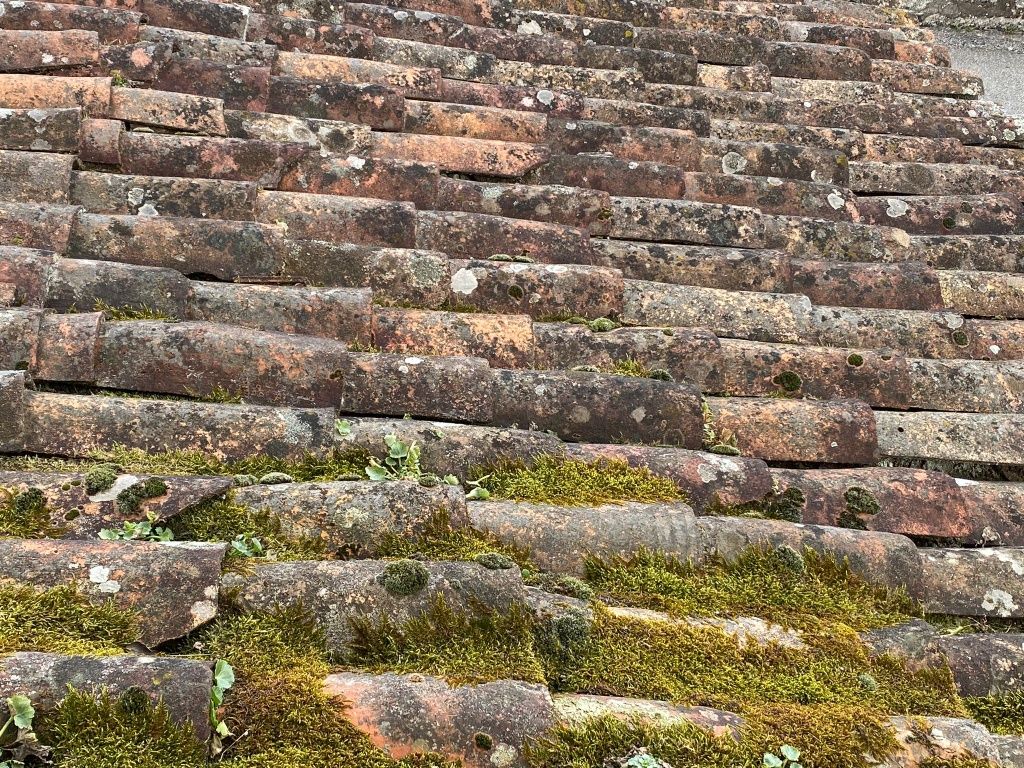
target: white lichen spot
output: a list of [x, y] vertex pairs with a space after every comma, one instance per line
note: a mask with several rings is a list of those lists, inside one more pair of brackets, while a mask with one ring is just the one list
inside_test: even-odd
[[590, 419], [590, 412], [585, 406], [577, 405], [570, 411], [570, 418], [572, 422], [579, 424], [587, 423]]
[[541, 396], [545, 394], [546, 390], [546, 386], [542, 384], [535, 386], [534, 390], [536, 395]]
[[841, 210], [845, 205], [845, 200], [843, 196], [836, 191], [831, 191], [826, 198], [830, 206], [835, 210]]
[[31, 143], [30, 148], [35, 151], [48, 151], [52, 149], [52, 145], [46, 140], [41, 138], [37, 138]]
[[534, 106], [534, 99], [531, 97], [524, 97], [521, 101], [524, 107], [531, 108]]
[[366, 158], [361, 158], [350, 154], [346, 160], [347, 165], [354, 169], [361, 169], [365, 166], [366, 162]]
[[723, 156], [721, 166], [724, 173], [729, 174], [734, 174], [742, 172], [747, 167], [747, 160], [741, 155], [731, 150]]
[[126, 194], [126, 199], [129, 204], [133, 206], [141, 205], [145, 200], [145, 196], [146, 190], [141, 187], [131, 187]]
[[408, 12], [401, 10], [393, 12], [393, 17], [399, 21], [403, 21], [409, 18]]
[[420, 10], [422, 11], [415, 11], [414, 14], [415, 18], [420, 21], [430, 21], [435, 18], [435, 14], [430, 12]]
[[500, 743], [494, 748], [490, 757], [490, 763], [497, 768], [510, 768], [518, 761], [518, 752], [514, 747], [506, 743]]
[[542, 89], [537, 92], [537, 100], [542, 104], [549, 107], [554, 100], [555, 94], [550, 90], [546, 89]]
[[630, 161], [627, 165], [628, 169], [630, 170], [634, 170], [638, 168], [639, 168], [639, 163], [635, 161]]
[[765, 177], [765, 181], [769, 186], [774, 187], [778, 187], [783, 186], [784, 182], [781, 178], [775, 177]]
[[578, 126], [579, 125], [575, 122], [567, 122], [564, 127], [568, 130], [576, 130]]
[[341, 527], [348, 529], [364, 524], [369, 519], [369, 513], [362, 509], [351, 507], [344, 510], [341, 515], [339, 523]]
[[981, 604], [983, 609], [987, 612], [1003, 618], [1010, 617], [1018, 607], [1013, 598], [1008, 592], [997, 588], [993, 588], [986, 591]]
[[214, 584], [215, 585], [210, 585], [205, 588], [203, 593], [206, 598], [210, 600], [216, 600], [218, 596], [219, 592], [218, 586]]
[[643, 422], [643, 421], [646, 416], [646, 411], [645, 407], [641, 406], [633, 410], [630, 414], [632, 419], [639, 424]]
[[998, 549], [992, 549], [980, 548], [978, 552], [990, 552], [994, 553], [996, 559], [1001, 562], [1009, 564], [1013, 573], [1019, 576], [1024, 575], [1024, 566], [1018, 558], [1011, 554]]
[[955, 313], [945, 312], [940, 315], [942, 323], [950, 330], [956, 330], [960, 328], [964, 325], [964, 318], [960, 315]]
[[997, 355], [1001, 352], [1001, 348], [997, 345], [993, 344], [994, 345], [990, 345], [989, 350], [992, 355]]
[[110, 569], [101, 565], [90, 567], [89, 574], [89, 579], [91, 583], [101, 584], [107, 582], [110, 576]]
[[140, 656], [136, 658], [137, 663], [142, 664], [151, 664], [156, 662], [156, 658], [149, 656]]
[[477, 278], [471, 269], [461, 268], [451, 276], [451, 288], [453, 292], [464, 295], [470, 295], [479, 285]]
[[216, 616], [217, 610], [216, 602], [203, 600], [195, 602], [191, 607], [190, 612], [192, 619], [192, 626], [197, 627], [211, 620]]
[[564, 273], [568, 271], [568, 267], [564, 265], [557, 264], [553, 265], [548, 265], [544, 268], [547, 272], [555, 274], [560, 274]]
[[44, 64], [49, 64], [55, 62], [55, 57], [51, 54], [43, 52], [41, 56], [41, 62]]
[[423, 362], [423, 358], [413, 356], [405, 358], [404, 362], [409, 365], [417, 365]]
[[120, 591], [121, 587], [120, 583], [115, 580], [108, 580], [99, 585], [97, 589], [100, 593], [109, 594], [115, 594]]
[[137, 215], [142, 216], [148, 216], [152, 217], [160, 215], [156, 207], [151, 203], [146, 203], [138, 208]]
[[543, 34], [543, 30], [537, 21], [533, 20], [522, 22], [517, 26], [517, 32], [521, 34], [534, 35], [539, 35]]
[[908, 203], [898, 198], [890, 198], [887, 201], [886, 215], [892, 218], [898, 218], [905, 215], [909, 209]]

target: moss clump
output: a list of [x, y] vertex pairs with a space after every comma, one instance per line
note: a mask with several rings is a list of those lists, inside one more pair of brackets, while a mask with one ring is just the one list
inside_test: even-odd
[[574, 609], [555, 614], [535, 624], [534, 631], [534, 643], [543, 665], [545, 677], [552, 688], [564, 690], [573, 689], [575, 672], [587, 664], [594, 651], [594, 644], [592, 640], [592, 616], [586, 612]]
[[133, 515], [146, 500], [164, 495], [167, 491], [166, 482], [160, 478], [152, 477], [142, 482], [138, 482], [120, 492], [116, 499], [116, 506], [119, 513], [123, 515]]
[[532, 643], [532, 618], [527, 609], [515, 604], [501, 612], [480, 607], [470, 611], [453, 610], [439, 595], [426, 612], [399, 625], [387, 621], [373, 622], [362, 620], [353, 622], [356, 636], [346, 663], [374, 672], [419, 672], [443, 677], [454, 684], [477, 683], [509, 678], [543, 683], [543, 672]]
[[171, 451], [152, 453], [123, 446], [116, 446], [108, 451], [95, 451], [86, 459], [67, 460], [28, 456], [0, 458], [0, 469], [14, 470], [62, 472], [81, 472], [98, 463], [113, 463], [132, 474], [177, 475], [204, 475], [231, 476], [243, 474], [261, 477], [272, 472], [284, 472], [298, 482], [329, 481], [348, 479], [366, 479], [363, 470], [369, 460], [369, 454], [364, 450], [356, 448], [344, 451], [332, 451], [322, 456], [309, 454], [300, 459], [289, 461], [262, 455], [236, 461], [225, 461], [199, 451]]
[[505, 463], [487, 471], [477, 471], [472, 474], [493, 498], [571, 506], [592, 506], [631, 501], [650, 503], [683, 500], [686, 496], [672, 479], [656, 475], [647, 468], [635, 468], [620, 460], [600, 459], [590, 462], [553, 455], [538, 456], [530, 465], [520, 462]]
[[582, 579], [569, 575], [544, 573], [530, 573], [524, 574], [526, 583], [530, 586], [536, 586], [546, 591], [564, 595], [587, 601], [594, 597], [594, 589]]
[[639, 746], [645, 748], [651, 756], [674, 766], [689, 768], [733, 768], [754, 763], [735, 740], [725, 737], [717, 737], [690, 723], [659, 725], [640, 719], [624, 720], [610, 716], [590, 718], [578, 724], [556, 726], [546, 738], [528, 746], [525, 757], [533, 768], [604, 768], [610, 760], [621, 758]]
[[113, 306], [101, 300], [96, 300], [92, 311], [102, 312], [109, 321], [134, 321], [138, 320], [167, 321], [171, 319], [164, 311], [152, 308], [145, 304], [134, 305]]
[[897, 751], [898, 745], [893, 734], [877, 711], [864, 707], [827, 704], [808, 706], [785, 704], [773, 704], [752, 708], [745, 713], [744, 748], [758, 757], [765, 752], [778, 750], [780, 744], [790, 744], [801, 751], [801, 763], [807, 768], [863, 768], [877, 764]]
[[308, 768], [312, 766], [349, 765], [364, 768], [395, 768], [399, 766], [441, 766], [450, 764], [431, 756], [395, 761], [371, 743], [368, 737], [345, 718], [343, 702], [332, 700], [324, 691], [323, 680], [330, 671], [324, 635], [309, 615], [297, 606], [270, 613], [228, 613], [200, 636], [199, 641], [208, 657], [226, 659], [234, 668], [237, 680], [225, 700], [224, 720], [234, 734], [248, 734], [231, 746], [225, 765], [231, 768]]
[[[814, 623], [810, 617], [801, 622], [804, 647], [786, 647], [772, 643], [743, 642], [718, 627], [617, 615], [598, 605], [590, 635], [552, 677], [560, 688], [630, 697], [660, 699], [745, 713], [750, 707], [768, 703], [818, 704], [823, 703], [864, 706], [883, 712], [924, 712], [957, 716], [963, 713], [949, 669], [910, 670], [894, 656], [871, 659], [855, 631], [840, 623]], [[878, 682], [874, 690], [866, 689], [859, 679], [866, 672]]]
[[727, 428], [716, 429], [714, 414], [706, 399], [702, 399], [701, 405], [703, 420], [703, 447], [710, 452], [722, 455], [737, 456], [742, 454], [738, 444], [738, 436], [731, 430]]
[[784, 371], [774, 377], [773, 382], [782, 389], [785, 393], [793, 393], [799, 390], [802, 386], [802, 379], [798, 374], [792, 371]]
[[968, 697], [963, 700], [971, 717], [984, 725], [991, 731], [995, 733], [1009, 735], [1024, 735], [1024, 692], [1018, 691], [1011, 691], [999, 695], [980, 697]]
[[17, 651], [36, 651], [68, 654], [111, 655], [123, 652], [124, 647], [137, 641], [140, 635], [136, 617], [130, 612], [116, 607], [111, 602], [94, 605], [73, 586], [60, 586], [41, 591], [25, 585], [0, 585], [0, 653], [11, 653]]
[[864, 359], [862, 355], [858, 353], [851, 353], [847, 358], [847, 364], [853, 367], [861, 367], [864, 363]]
[[639, 378], [648, 378], [663, 381], [674, 381], [674, 377], [666, 370], [658, 368], [651, 368], [645, 364], [633, 358], [628, 359], [616, 362], [612, 372], [618, 375]]
[[388, 592], [400, 596], [407, 596], [419, 592], [427, 586], [430, 576], [429, 571], [421, 562], [409, 559], [405, 559], [387, 563], [381, 577], [381, 583]]
[[[630, 558], [620, 558], [604, 561], [592, 558], [586, 562], [588, 580], [598, 592], [623, 604], [668, 611], [675, 616], [756, 616], [797, 627], [803, 617], [840, 621], [857, 630], [897, 624], [920, 614], [918, 607], [904, 595], [870, 584], [849, 570], [847, 565], [808, 549], [803, 552], [751, 548], [732, 561], [712, 561], [697, 567], [658, 553], [642, 551]], [[804, 563], [802, 568], [794, 568], [793, 554]]]
[[477, 732], [474, 736], [474, 743], [477, 748], [483, 750], [489, 750], [493, 748], [493, 739], [489, 734], [482, 732]]
[[864, 518], [873, 516], [880, 511], [880, 505], [873, 495], [868, 490], [853, 485], [844, 492], [845, 508], [838, 521], [841, 527], [866, 530], [867, 528]]
[[419, 534], [412, 536], [402, 536], [389, 532], [379, 538], [375, 546], [375, 556], [390, 558], [422, 558], [430, 560], [457, 561], [473, 561], [482, 556], [496, 554], [505, 557], [524, 568], [533, 568], [528, 551], [502, 542], [493, 536], [469, 527], [453, 527], [447, 514], [436, 514], [428, 520]]
[[[248, 540], [258, 539], [263, 548], [263, 557], [279, 561], [321, 559], [326, 557], [326, 547], [322, 540], [290, 537], [283, 533], [280, 520], [266, 511], [253, 509], [236, 503], [230, 495], [224, 499], [210, 500], [194, 506], [176, 516], [169, 523], [177, 540], [232, 542], [241, 536]], [[238, 550], [231, 548], [228, 552], [229, 557], [244, 557]]]
[[59, 534], [59, 530], [52, 523], [51, 512], [48, 507], [46, 497], [40, 488], [31, 487], [21, 491], [0, 488], [0, 537], [33, 538], [42, 538]]
[[131, 688], [119, 698], [114, 698], [104, 692], [98, 697], [70, 690], [55, 713], [44, 720], [39, 730], [41, 741], [54, 745], [54, 761], [64, 768], [200, 768], [206, 765], [206, 747], [196, 739], [191, 725], [175, 723], [164, 704], [152, 705], [144, 693], [140, 697]]
[[496, 552], [486, 552], [478, 555], [474, 558], [477, 563], [490, 570], [505, 570], [510, 569], [516, 566], [515, 561], [503, 554]]
[[85, 487], [88, 494], [93, 495], [106, 490], [112, 487], [116, 481], [120, 469], [116, 464], [108, 463], [101, 463], [89, 468], [85, 473], [84, 477]]
[[731, 505], [723, 504], [716, 499], [708, 504], [705, 513], [709, 515], [734, 516], [786, 520], [792, 522], [801, 522], [806, 500], [803, 492], [800, 488], [793, 486], [780, 493], [773, 491], [760, 500]]

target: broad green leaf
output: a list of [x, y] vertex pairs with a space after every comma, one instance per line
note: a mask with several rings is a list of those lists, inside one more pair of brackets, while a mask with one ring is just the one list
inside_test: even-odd
[[448, 474], [443, 477], [443, 481], [445, 484], [455, 486], [459, 484], [458, 478], [453, 475]]
[[771, 753], [765, 753], [763, 757], [763, 765], [766, 768], [781, 768], [784, 762], [777, 756]]
[[230, 735], [230, 731], [228, 727], [224, 721], [219, 721], [216, 727], [216, 732], [218, 736], [224, 738]]
[[786, 744], [781, 747], [781, 755], [790, 761], [797, 761], [800, 757], [800, 750], [790, 745]]
[[465, 498], [472, 500], [485, 500], [490, 498], [490, 492], [485, 487], [477, 486], [470, 491]]
[[387, 470], [383, 467], [371, 464], [365, 468], [365, 472], [370, 479], [376, 481], [382, 481], [386, 479], [388, 475]]
[[21, 729], [31, 729], [35, 711], [28, 696], [17, 694], [7, 699], [10, 712], [14, 719], [15, 725]]
[[223, 690], [227, 690], [231, 688], [235, 680], [235, 674], [231, 665], [225, 659], [219, 659], [216, 663], [214, 670], [214, 681], [215, 685]]

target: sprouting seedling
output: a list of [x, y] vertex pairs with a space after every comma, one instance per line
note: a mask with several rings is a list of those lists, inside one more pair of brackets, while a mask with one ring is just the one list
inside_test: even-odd
[[801, 753], [799, 749], [787, 744], [783, 744], [780, 749], [780, 755], [768, 752], [764, 753], [762, 764], [764, 768], [803, 768], [799, 761]]
[[345, 419], [336, 419], [334, 423], [334, 429], [337, 436], [342, 439], [348, 441], [353, 440], [353, 437], [351, 427], [351, 423]]
[[486, 500], [490, 498], [490, 491], [483, 484], [492, 476], [489, 474], [474, 480], [468, 481], [467, 484], [471, 488], [466, 496], [466, 500]]
[[[35, 711], [29, 698], [21, 694], [16, 694], [6, 699], [9, 717], [0, 730], [0, 754], [9, 758], [0, 763], [0, 768], [18, 768], [24, 765], [23, 758], [33, 756], [44, 760], [48, 755], [51, 749], [40, 744], [33, 730]], [[12, 725], [16, 729], [16, 733], [8, 734]]]
[[265, 549], [260, 539], [254, 535], [248, 534], [239, 534], [231, 541], [231, 549], [245, 557], [256, 557], [260, 556], [264, 553]]
[[454, 475], [447, 475], [440, 477], [436, 474], [423, 471], [420, 461], [421, 450], [417, 443], [405, 443], [393, 433], [384, 436], [384, 442], [388, 450], [383, 462], [375, 457], [371, 457], [364, 471], [371, 480], [378, 481], [413, 480], [418, 481], [421, 485], [431, 487], [442, 484], [455, 486], [460, 483]]
[[223, 703], [225, 694], [233, 685], [235, 681], [235, 673], [230, 663], [223, 659], [219, 659], [215, 665], [213, 675], [213, 684], [211, 688], [209, 710], [209, 718], [211, 727], [213, 731], [213, 738], [211, 746], [211, 753], [215, 756], [223, 752], [223, 740], [231, 736], [230, 730], [225, 722], [219, 718], [219, 709]]
[[100, 539], [126, 541], [130, 540], [153, 541], [170, 541], [174, 539], [174, 535], [171, 529], [155, 525], [158, 519], [156, 513], [148, 512], [146, 520], [137, 522], [125, 521], [120, 529], [112, 528], [106, 528], [99, 531], [98, 535]]

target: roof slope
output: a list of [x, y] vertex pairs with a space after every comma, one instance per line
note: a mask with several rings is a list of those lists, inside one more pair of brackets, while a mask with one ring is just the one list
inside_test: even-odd
[[[755, 2], [744, 0], [389, 0], [383, 5], [325, 0], [255, 0], [249, 5], [193, 0], [82, 0], [83, 4], [0, 1], [0, 450], [13, 525], [0, 540], [0, 576], [43, 589], [74, 582], [92, 600], [137, 613], [139, 642], [154, 650], [247, 611], [300, 606], [314, 615], [336, 659], [353, 650], [355, 620], [407, 621], [446, 603], [507, 614], [527, 605], [539, 625], [583, 611], [596, 628], [612, 614], [545, 591], [542, 573], [587, 575], [586, 555], [628, 557], [649, 549], [714, 569], [756, 547], [817, 550], [847, 561], [855, 576], [910, 595], [926, 612], [983, 620], [1024, 619], [1024, 123], [984, 100], [981, 79], [951, 68], [947, 50], [902, 12], [843, 0]], [[331, 675], [325, 689], [350, 701], [352, 721], [397, 758], [422, 747], [476, 765], [526, 765], [522, 746], [586, 712], [669, 711], [646, 697], [726, 707], [729, 702], [539, 677], [466, 689], [439, 679], [369, 674], [432, 670], [353, 663], [366, 670]], [[204, 666], [169, 655], [168, 688], [143, 683], [137, 655], [108, 660], [65, 648], [66, 657], [13, 655], [0, 662], [0, 689], [18, 693], [26, 674], [49, 681], [49, 711], [71, 678], [121, 690], [140, 685], [206, 738], [207, 714], [186, 704], [211, 686]], [[879, 704], [880, 715], [956, 715], [925, 737], [916, 721], [894, 720], [893, 766], [966, 754], [998, 764], [1024, 765], [1024, 746], [968, 721], [959, 702], [944, 710]], [[1021, 638], [950, 640], [901, 623], [900, 653], [915, 643], [944, 658], [964, 699], [1017, 692]], [[620, 488], [591, 503], [517, 496], [486, 472], [536, 460], [565, 462], [554, 476], [599, 469], [644, 484], [668, 477], [673, 491], [663, 498]], [[424, 565], [391, 562], [439, 519], [490, 547], [529, 549], [528, 586], [509, 562], [423, 549]], [[722, 734], [741, 728], [737, 714], [675, 707], [671, 713]], [[396, 716], [410, 699], [437, 709], [430, 718]], [[156, 542], [158, 523], [191, 542]], [[482, 746], [483, 721], [504, 751]], [[222, 516], [200, 531], [196, 509]], [[6, 652], [53, 648], [0, 641]], [[253, 554], [259, 567], [220, 569]], [[669, 622], [665, 613], [616, 620]]]

